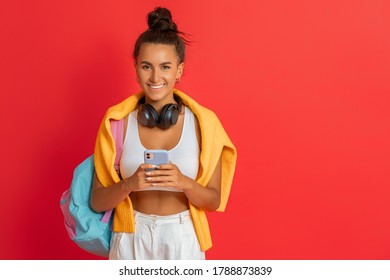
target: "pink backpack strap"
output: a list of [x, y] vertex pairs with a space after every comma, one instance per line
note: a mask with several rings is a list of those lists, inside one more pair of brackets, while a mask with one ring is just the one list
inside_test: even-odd
[[[117, 120], [111, 119], [110, 122], [111, 130], [115, 141], [116, 151], [116, 156], [114, 165], [115, 169], [117, 172], [119, 171], [120, 161], [123, 145], [124, 124], [124, 119]], [[112, 214], [113, 209], [112, 209], [105, 212], [101, 220], [102, 222], [107, 223], [108, 223]]]
[[116, 171], [119, 171], [119, 164], [123, 146], [124, 123], [124, 119], [116, 120], [112, 119], [110, 120], [111, 130], [115, 141], [116, 151], [116, 156], [114, 166]]

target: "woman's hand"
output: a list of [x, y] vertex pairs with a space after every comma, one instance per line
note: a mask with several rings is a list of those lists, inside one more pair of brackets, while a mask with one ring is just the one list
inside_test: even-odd
[[[168, 187], [183, 191], [191, 203], [200, 208], [202, 208], [208, 211], [216, 211], [220, 204], [221, 194], [221, 176], [222, 168], [221, 170], [222, 163], [220, 158], [207, 186], [202, 186], [194, 180], [184, 175], [176, 165], [171, 163], [159, 165], [158, 167], [148, 164], [141, 164], [137, 171], [130, 177], [124, 180], [128, 193], [135, 190], [140, 190], [145, 188], [162, 187], [160, 188]], [[145, 170], [155, 167], [155, 170]]]
[[91, 196], [91, 207], [97, 212], [101, 212], [106, 211], [115, 207], [127, 197], [132, 191], [141, 190], [147, 188], [152, 187], [151, 182], [146, 181], [146, 169], [157, 167], [151, 164], [141, 164], [133, 175], [115, 184], [105, 188], [101, 183], [97, 177], [95, 172], [94, 178]]
[[149, 164], [141, 164], [134, 174], [128, 178], [124, 179], [124, 185], [127, 191], [129, 191], [129, 192], [142, 190], [146, 188], [150, 188], [153, 187], [153, 181], [147, 179], [151, 176], [150, 175], [146, 175], [151, 171], [148, 172], [148, 170], [156, 168], [159, 168], [155, 165]]
[[207, 186], [202, 186], [194, 180], [182, 174], [178, 167], [174, 164], [162, 164], [155, 170], [145, 172], [145, 181], [151, 185], [148, 186], [161, 187], [171, 187], [184, 192], [190, 202], [196, 206], [210, 211], [216, 211], [220, 204], [221, 192], [221, 169], [222, 163], [220, 158]]
[[180, 170], [175, 164], [170, 163], [168, 164], [162, 164], [158, 166], [156, 170], [152, 170], [145, 173], [145, 180], [149, 186], [156, 187], [169, 187], [174, 188], [178, 190], [185, 190], [191, 188], [192, 184], [191, 183], [191, 179], [186, 176], [182, 174]]

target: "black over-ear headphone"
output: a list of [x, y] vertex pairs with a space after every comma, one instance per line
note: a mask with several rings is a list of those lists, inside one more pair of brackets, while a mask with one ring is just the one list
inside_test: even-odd
[[177, 104], [172, 103], [164, 105], [161, 111], [160, 116], [152, 105], [145, 103], [145, 97], [143, 96], [139, 101], [138, 113], [137, 117], [140, 124], [148, 127], [152, 128], [157, 126], [163, 129], [168, 129], [172, 125], [176, 124], [178, 120], [178, 117], [182, 109], [182, 103], [181, 99], [178, 95], [174, 94], [174, 98]]

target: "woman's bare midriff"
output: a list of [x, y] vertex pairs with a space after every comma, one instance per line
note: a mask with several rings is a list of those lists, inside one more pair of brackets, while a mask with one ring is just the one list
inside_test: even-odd
[[138, 192], [134, 192], [130, 194], [130, 197], [133, 205], [133, 209], [139, 212], [147, 214], [151, 214], [163, 216], [170, 215], [182, 212], [189, 209], [188, 199], [183, 192], [157, 191], [142, 191]]

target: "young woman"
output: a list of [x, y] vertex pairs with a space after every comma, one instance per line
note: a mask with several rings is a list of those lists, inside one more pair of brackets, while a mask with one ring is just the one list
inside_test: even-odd
[[[95, 150], [95, 166], [96, 172], [91, 199], [91, 206], [95, 211], [100, 212], [115, 208], [110, 252], [109, 259], [205, 259], [204, 252], [212, 246], [211, 237], [205, 211], [224, 211], [227, 202], [234, 173], [236, 158], [236, 150], [214, 113], [200, 105], [188, 96], [173, 87], [183, 74], [185, 54], [185, 41], [172, 20], [170, 11], [165, 8], [157, 8], [148, 14], [149, 29], [140, 35], [135, 44], [133, 56], [138, 82], [142, 91], [108, 110], [99, 129]], [[124, 119], [125, 134], [118, 175], [113, 166], [116, 155], [114, 142], [110, 128], [110, 120]], [[170, 163], [158, 165], [156, 170], [149, 171], [155, 166], [144, 163], [144, 153], [146, 149], [168, 150]]]

